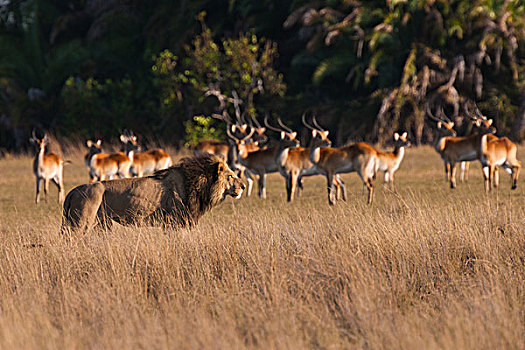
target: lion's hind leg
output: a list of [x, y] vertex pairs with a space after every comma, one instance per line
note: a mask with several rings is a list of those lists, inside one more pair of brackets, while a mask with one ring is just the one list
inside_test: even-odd
[[101, 206], [105, 188], [102, 183], [96, 183], [94, 184], [90, 184], [78, 186], [68, 194], [64, 203], [62, 226], [62, 233], [67, 234], [77, 232], [85, 232], [87, 231], [96, 225], [98, 216], [99, 209]]

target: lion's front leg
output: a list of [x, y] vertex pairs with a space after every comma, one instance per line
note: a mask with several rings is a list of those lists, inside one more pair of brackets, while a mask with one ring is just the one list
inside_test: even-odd
[[110, 231], [113, 225], [113, 221], [109, 215], [108, 216], [107, 212], [102, 205], [98, 210], [97, 214], [96, 221], [92, 226], [96, 226], [105, 231]]

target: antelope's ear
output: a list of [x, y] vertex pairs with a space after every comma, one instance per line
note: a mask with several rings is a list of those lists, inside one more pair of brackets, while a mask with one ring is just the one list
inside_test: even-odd
[[325, 131], [324, 132], [324, 137], [327, 138], [329, 134], [329, 131], [327, 130]]
[[120, 137], [121, 142], [126, 143], [127, 141], [127, 137], [121, 134]]
[[451, 122], [450, 125], [451, 128], [453, 128], [455, 124], [454, 122]]
[[297, 132], [292, 132], [291, 134], [294, 140], [296, 138], [297, 134]]
[[442, 127], [442, 122], [440, 121], [438, 121], [437, 124], [438, 129], [441, 129]]
[[259, 142], [258, 141], [254, 141], [255, 146], [258, 146], [259, 144]]
[[476, 119], [475, 123], [478, 128], [481, 124], [481, 121], [478, 119]]
[[231, 127], [231, 131], [234, 132], [236, 131], [237, 125], [236, 124], [232, 124]]
[[102, 140], [98, 139], [100, 140], [97, 140], [96, 144], [98, 145], [96, 146], [101, 146], [102, 142]]
[[286, 136], [285, 132], [283, 131], [281, 131], [281, 140], [284, 140]]
[[488, 122], [489, 125], [492, 125], [493, 121], [493, 119], [489, 119]]
[[241, 130], [244, 132], [246, 132], [248, 125], [247, 124], [243, 124], [241, 127], [243, 128]]
[[86, 145], [88, 146], [86, 147], [91, 147], [93, 145], [93, 141], [91, 140], [87, 140]]
[[315, 138], [317, 136], [318, 132], [317, 130], [313, 129], [312, 130], [312, 137]]
[[263, 127], [259, 129], [259, 131], [261, 134], [265, 132], [267, 130], [265, 129], [267, 128]]
[[134, 140], [132, 141], [134, 141], [138, 140], [137, 139], [136, 135], [135, 137], [134, 135], [132, 139]]
[[396, 132], [394, 135], [394, 140], [397, 141], [399, 140], [399, 134]]
[[404, 139], [406, 139], [407, 135], [408, 135], [406, 131], [400, 136]]

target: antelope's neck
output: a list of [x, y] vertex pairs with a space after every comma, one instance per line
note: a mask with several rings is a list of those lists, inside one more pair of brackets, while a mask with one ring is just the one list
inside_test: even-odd
[[401, 160], [403, 159], [405, 151], [405, 147], [403, 146], [396, 146], [393, 152], [394, 155], [396, 159]]
[[38, 154], [38, 163], [41, 167], [42, 166], [44, 162], [45, 152], [45, 147], [41, 147]]
[[310, 148], [310, 151], [309, 158], [312, 163], [316, 164], [319, 162], [320, 158], [320, 150], [321, 146], [316, 146], [318, 147], [314, 147]]

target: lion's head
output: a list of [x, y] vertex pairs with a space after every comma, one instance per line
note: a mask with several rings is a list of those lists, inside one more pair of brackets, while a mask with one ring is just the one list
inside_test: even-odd
[[242, 182], [236, 175], [221, 158], [221, 161], [217, 163], [217, 181], [216, 186], [218, 191], [223, 190], [222, 197], [223, 199], [229, 195], [237, 199], [241, 198], [242, 192], [245, 188], [245, 186]]
[[239, 199], [245, 186], [242, 182], [228, 166], [224, 160], [219, 156], [208, 154], [202, 154], [194, 157], [183, 158], [178, 165], [174, 167], [182, 170], [184, 174], [185, 187], [187, 191], [187, 199], [194, 214], [202, 213], [224, 200], [228, 195]]

